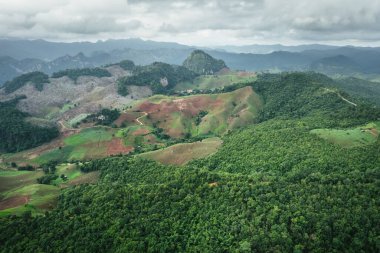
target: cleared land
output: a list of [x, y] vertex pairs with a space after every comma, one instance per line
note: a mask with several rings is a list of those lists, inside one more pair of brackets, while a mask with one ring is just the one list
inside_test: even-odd
[[372, 144], [378, 139], [380, 128], [380, 122], [374, 122], [368, 124], [364, 126], [351, 129], [317, 129], [311, 130], [311, 133], [315, 134], [324, 139], [334, 144], [349, 148], [355, 147]]
[[177, 91], [190, 90], [199, 89], [203, 90], [204, 89], [212, 89], [225, 87], [237, 83], [245, 83], [252, 82], [256, 80], [256, 74], [248, 72], [239, 72], [228, 71], [215, 75], [207, 75], [198, 77], [192, 82], [182, 82], [176, 85], [174, 89]]
[[166, 164], [183, 165], [192, 160], [206, 157], [216, 152], [221, 145], [223, 141], [217, 137], [213, 137], [215, 138], [210, 138], [200, 141], [192, 143], [184, 143], [178, 144], [159, 150], [149, 152], [145, 153], [139, 155], [140, 157], [157, 161], [161, 163]]
[[[131, 110], [146, 113], [146, 116], [139, 119], [143, 124], [152, 126], [155, 125], [163, 129], [165, 133], [174, 138], [180, 138], [188, 134], [194, 136], [214, 134], [219, 135], [224, 133], [229, 130], [249, 124], [254, 123], [258, 113], [262, 105], [262, 103], [258, 95], [253, 91], [252, 87], [248, 86], [231, 92], [218, 94], [208, 94], [179, 97], [171, 97], [159, 95], [151, 97], [136, 104]], [[206, 114], [201, 115], [202, 112]]]

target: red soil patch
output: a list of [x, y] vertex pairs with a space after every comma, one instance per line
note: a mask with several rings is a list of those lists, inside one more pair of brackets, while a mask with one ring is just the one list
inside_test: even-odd
[[107, 146], [107, 155], [108, 155], [127, 154], [133, 150], [133, 147], [126, 147], [123, 143], [122, 139], [115, 138], [110, 141]]
[[150, 133], [151, 132], [147, 129], [139, 129], [135, 131], [132, 133], [132, 135], [137, 136], [142, 135], [146, 135]]
[[29, 196], [15, 196], [17, 197], [12, 197], [4, 200], [0, 202], [0, 210], [3, 210], [19, 206], [27, 204], [30, 198]]
[[135, 114], [129, 113], [122, 113], [119, 117], [114, 123], [119, 127], [123, 124], [122, 123], [126, 122], [131, 123], [135, 121], [137, 117]]
[[157, 120], [165, 118], [170, 114], [176, 112], [180, 112], [186, 116], [193, 116], [197, 115], [200, 111], [206, 107], [213, 106], [214, 100], [207, 96], [193, 96], [195, 97], [183, 98], [178, 99], [171, 101], [164, 101], [158, 104], [153, 103], [146, 101], [139, 105], [138, 109], [145, 112], [149, 114], [152, 119], [157, 119]]

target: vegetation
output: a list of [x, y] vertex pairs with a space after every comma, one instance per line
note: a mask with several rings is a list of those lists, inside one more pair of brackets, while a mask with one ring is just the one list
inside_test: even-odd
[[211, 56], [204, 52], [200, 50], [196, 50], [191, 53], [191, 55], [183, 62], [183, 66], [196, 73], [202, 75], [213, 74], [227, 67], [223, 60], [217, 60], [215, 59]]
[[81, 69], [69, 69], [53, 73], [52, 76], [52, 78], [59, 78], [65, 76], [69, 77], [71, 79], [76, 82], [79, 77], [82, 76], [91, 76], [100, 78], [103, 77], [109, 77], [112, 75], [107, 70], [100, 68], [83, 68]]
[[118, 65], [125, 70], [127, 70], [131, 71], [135, 69], [135, 65], [133, 61], [128, 60], [125, 60], [121, 61]]
[[380, 82], [372, 82], [365, 80], [353, 77], [350, 77], [346, 78], [341, 78], [336, 80], [336, 86], [340, 88], [345, 91], [351, 95], [363, 98], [368, 100], [374, 103], [379, 106], [380, 106]]
[[131, 85], [144, 86], [150, 86], [154, 93], [160, 93], [164, 94], [171, 90], [177, 83], [184, 81], [188, 81], [193, 80], [196, 74], [181, 66], [177, 66], [159, 62], [156, 62], [150, 65], [136, 67], [133, 72], [133, 75], [122, 78], [118, 80], [118, 90], [119, 94], [123, 95], [127, 95], [127, 86]]
[[115, 120], [119, 118], [120, 114], [119, 110], [115, 109], [113, 109], [103, 108], [101, 111], [95, 114], [92, 114], [86, 117], [83, 121], [84, 122], [89, 122], [87, 121], [94, 122], [98, 125], [104, 125], [108, 126], [112, 125]]
[[37, 126], [27, 122], [25, 118], [29, 115], [25, 113], [20, 111], [16, 108], [16, 105], [21, 98], [17, 98], [10, 101], [4, 102], [0, 102], [0, 152], [15, 152], [23, 150], [37, 146], [54, 138], [58, 136], [59, 133], [57, 127], [46, 128]]
[[37, 72], [32, 72], [18, 76], [11, 81], [7, 81], [4, 85], [4, 89], [6, 94], [12, 93], [13, 92], [19, 89], [25, 85], [29, 82], [33, 83], [34, 87], [39, 91], [43, 91], [44, 84], [49, 83], [49, 76], [41, 72], [35, 71]]
[[[100, 171], [100, 181], [94, 185], [83, 185], [63, 190], [56, 208], [44, 216], [31, 217], [27, 213], [20, 217], [10, 216], [0, 219], [0, 240], [3, 252], [224, 252], [379, 252], [380, 203], [379, 168], [380, 138], [361, 146], [346, 148], [331, 143], [310, 132], [316, 129], [337, 129], [362, 126], [379, 118], [379, 110], [375, 107], [360, 103], [344, 93], [331, 88], [332, 80], [322, 75], [311, 73], [286, 73], [277, 75], [264, 74], [252, 85], [264, 101], [260, 116], [260, 123], [228, 132], [223, 138], [223, 144], [215, 154], [189, 163], [181, 167], [160, 164], [134, 156], [115, 157], [89, 161], [80, 166], [83, 172]], [[213, 112], [209, 109], [203, 118], [207, 118]], [[227, 103], [234, 109], [239, 104]]]

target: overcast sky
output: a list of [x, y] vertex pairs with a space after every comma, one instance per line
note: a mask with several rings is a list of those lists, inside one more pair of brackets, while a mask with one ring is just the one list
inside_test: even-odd
[[162, 41], [173, 41], [188, 45], [209, 46], [232, 44], [237, 45], [278, 43], [289, 44], [319, 43], [345, 45], [347, 44], [380, 46], [380, 0], [262, 0], [240, 1], [230, 0], [226, 1], [202, 0], [173, 1], [165, 0], [0, 0], [0, 37], [10, 37], [34, 39], [44, 39], [56, 41], [79, 41], [88, 40], [129, 38], [134, 37]]

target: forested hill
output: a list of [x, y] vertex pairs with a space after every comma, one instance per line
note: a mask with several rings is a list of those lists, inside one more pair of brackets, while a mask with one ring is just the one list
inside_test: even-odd
[[16, 108], [17, 103], [23, 97], [4, 102], [0, 102], [0, 152], [14, 152], [19, 151], [38, 146], [45, 142], [49, 141], [54, 138], [58, 136], [59, 133], [57, 127], [49, 127], [51, 128], [41, 127], [37, 126], [25, 121], [28, 114], [20, 111]]
[[59, 199], [58, 207], [44, 216], [32, 217], [27, 213], [22, 217], [9, 217], [0, 219], [0, 239], [2, 252], [214, 252], [379, 252], [380, 203], [379, 196], [380, 139], [369, 145], [352, 148], [344, 148], [326, 141], [311, 133], [315, 128], [342, 128], [378, 120], [380, 116], [379, 110], [372, 106], [363, 104], [331, 86], [331, 80], [322, 75], [307, 73], [292, 73], [275, 75], [263, 75], [252, 85], [263, 98], [264, 104], [260, 123], [230, 133], [223, 137], [223, 146], [216, 154], [181, 167], [159, 165], [154, 162], [126, 156], [110, 158], [90, 162], [81, 166], [84, 171], [101, 170], [101, 179], [96, 185], [83, 185], [64, 190]]
[[194, 72], [198, 74], [213, 74], [227, 67], [224, 61], [222, 60], [218, 60], [214, 58], [208, 54], [200, 50], [194, 50], [186, 59], [183, 63], [183, 66]]

